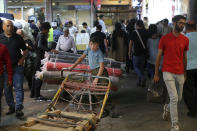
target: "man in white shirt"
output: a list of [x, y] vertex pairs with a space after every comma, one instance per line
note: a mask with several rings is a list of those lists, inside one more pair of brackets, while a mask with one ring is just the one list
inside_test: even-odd
[[[76, 46], [74, 40], [74, 38], [70, 35], [69, 34], [69, 29], [65, 27], [64, 30], [64, 35], [61, 35], [59, 38], [56, 48], [57, 51], [59, 51], [72, 52], [77, 53]], [[71, 50], [72, 49], [74, 50]]]
[[69, 31], [70, 35], [74, 38], [75, 38], [75, 35], [78, 31], [76, 27], [74, 26], [73, 25], [72, 21], [69, 21], [68, 23]]
[[102, 27], [102, 32], [104, 33], [108, 32], [106, 30], [106, 27], [104, 21], [104, 15], [100, 15], [99, 18], [99, 23]]
[[90, 26], [89, 28], [86, 22], [84, 22], [82, 23], [83, 27], [84, 29], [85, 27], [86, 33], [90, 34], [89, 35], [90, 37], [91, 31]]
[[96, 21], [94, 21], [94, 26], [91, 30], [91, 34], [95, 32], [96, 32], [96, 26], [100, 24], [99, 23], [96, 19]]

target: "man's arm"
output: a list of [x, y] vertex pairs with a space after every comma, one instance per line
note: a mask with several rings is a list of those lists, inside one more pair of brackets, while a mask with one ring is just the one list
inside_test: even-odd
[[81, 62], [86, 56], [86, 54], [82, 54], [84, 55], [81, 55], [70, 69], [71, 70], [76, 67], [80, 62], [81, 64]]
[[[97, 76], [101, 76], [103, 74], [104, 68], [104, 62], [101, 62], [100, 65], [99, 72], [98, 70]], [[95, 78], [93, 82], [93, 84], [97, 84], [99, 79], [97, 78]]]
[[97, 76], [101, 76], [103, 74], [104, 68], [104, 62], [101, 62], [100, 65], [99, 72], [98, 70]]
[[158, 52], [155, 65], [155, 72], [153, 81], [156, 82], [160, 81], [159, 80], [159, 69], [161, 57], [163, 53], [163, 50], [162, 49], [158, 49]]
[[184, 70], [184, 77], [186, 81], [186, 76], [187, 64], [187, 51], [184, 51], [183, 58]]
[[18, 63], [19, 66], [23, 66], [24, 65], [24, 61], [26, 57], [28, 54], [28, 49], [25, 49], [23, 52], [23, 56], [21, 58]]
[[133, 40], [130, 40], [129, 47], [129, 51], [128, 54], [130, 60], [131, 58], [132, 48], [133, 44]]
[[104, 39], [104, 42], [106, 50], [106, 55], [108, 55], [108, 44], [106, 39]]

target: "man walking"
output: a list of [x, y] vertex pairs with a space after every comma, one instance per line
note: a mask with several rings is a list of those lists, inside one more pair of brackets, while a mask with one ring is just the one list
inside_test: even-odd
[[71, 21], [68, 22], [69, 32], [70, 34], [75, 40], [76, 34], [78, 31], [76, 27], [74, 25], [73, 27], [73, 22]]
[[138, 20], [137, 22], [136, 20], [136, 30], [133, 31], [130, 36], [129, 50], [128, 53], [129, 58], [131, 59], [131, 54], [133, 54], [133, 63], [134, 69], [137, 74], [138, 77], [137, 86], [141, 87], [145, 87], [146, 85], [146, 81], [144, 73], [144, 67], [146, 59], [147, 51], [147, 46], [148, 32], [145, 30], [143, 21], [142, 20]]
[[99, 23], [99, 25], [103, 26], [102, 27], [102, 32], [105, 33], [107, 32], [106, 27], [104, 20], [104, 15], [101, 14], [99, 17], [99, 21], [98, 19]]
[[196, 45], [197, 38], [196, 23], [193, 21], [189, 21], [186, 25], [186, 32], [187, 32], [186, 36], [188, 37], [189, 41], [189, 49], [187, 57], [188, 62], [187, 65], [187, 78], [185, 82], [183, 92], [183, 96], [185, 103], [187, 106], [189, 110], [190, 111], [186, 114], [190, 117], [197, 117], [197, 58], [197, 43]]
[[[9, 107], [9, 112], [6, 113], [6, 115], [8, 115], [13, 114], [16, 110], [16, 117], [20, 119], [24, 116], [24, 113], [22, 112], [23, 106], [24, 94], [23, 86], [24, 72], [24, 66], [23, 68], [25, 57], [26, 57], [28, 52], [26, 48], [25, 43], [22, 37], [14, 33], [14, 28], [13, 23], [9, 20], [5, 20], [3, 23], [3, 27], [4, 33], [0, 35], [0, 43], [4, 44], [8, 49], [11, 59], [13, 74], [13, 85], [15, 89], [16, 97], [16, 105], [15, 105], [13, 96], [12, 87], [8, 88], [7, 85], [8, 77], [8, 73], [6, 72], [4, 72], [4, 90], [6, 101]], [[23, 55], [21, 54], [21, 50], [23, 51]]]
[[97, 37], [99, 40], [99, 47], [103, 54], [107, 56], [108, 56], [108, 48], [107, 41], [105, 33], [101, 32], [102, 28], [102, 26], [101, 25], [97, 25], [96, 28], [96, 32], [92, 33], [90, 37], [90, 38]]
[[41, 31], [38, 35], [36, 41], [36, 50], [35, 48], [36, 56], [34, 66], [33, 72], [32, 85], [30, 97], [33, 98], [35, 98], [35, 100], [46, 100], [46, 98], [45, 98], [41, 95], [40, 94], [40, 90], [42, 85], [42, 81], [39, 79], [35, 79], [35, 75], [36, 71], [40, 71], [41, 69], [40, 70], [41, 64], [41, 60], [45, 58], [44, 57], [45, 51], [50, 51], [50, 49], [48, 47], [48, 43], [47, 41], [49, 30], [51, 27], [49, 23], [48, 22], [44, 22], [44, 24], [43, 22], [40, 29]]
[[162, 37], [159, 44], [159, 48], [155, 66], [155, 69], [154, 82], [158, 82], [159, 78], [159, 67], [162, 54], [164, 55], [164, 58], [162, 68], [163, 76], [168, 92], [170, 99], [170, 103], [165, 105], [164, 106], [163, 118], [164, 120], [168, 120], [170, 114], [172, 124], [171, 131], [180, 131], [180, 129], [178, 123], [178, 112], [177, 105], [178, 101], [180, 101], [182, 97], [183, 85], [186, 78], [187, 57], [187, 51], [189, 46], [189, 42], [188, 38], [181, 34], [186, 22], [186, 18], [185, 17], [181, 15], [177, 15], [172, 19], [174, 27], [173, 26], [173, 31]]

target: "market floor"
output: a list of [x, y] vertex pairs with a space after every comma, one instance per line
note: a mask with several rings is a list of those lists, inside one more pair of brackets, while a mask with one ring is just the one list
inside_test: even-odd
[[[146, 100], [146, 94], [147, 89], [143, 88], [136, 87], [136, 76], [134, 73], [130, 73], [121, 83], [122, 87], [118, 92], [114, 93], [113, 92], [112, 98], [116, 108], [115, 109], [116, 113], [120, 114], [120, 118], [114, 118], [108, 117], [104, 118], [99, 122], [97, 127], [97, 131], [170, 131], [171, 123], [168, 121], [164, 121], [162, 120], [163, 106], [162, 104], [152, 103], [148, 103]], [[197, 118], [191, 118], [186, 115], [188, 111], [185, 104], [183, 100], [179, 106], [179, 122], [181, 130], [182, 131], [197, 131]]]
[[[112, 100], [115, 107], [115, 111], [121, 116], [118, 118], [112, 118], [108, 116], [102, 119], [97, 125], [96, 131], [169, 131], [170, 127], [170, 122], [162, 121], [161, 117], [163, 110], [163, 105], [155, 103], [148, 103], [146, 100], [146, 94], [147, 88], [142, 88], [136, 87], [136, 73], [131, 73], [128, 75], [124, 76], [124, 78], [121, 82], [121, 88], [116, 92], [112, 92]], [[40, 102], [30, 99], [29, 96], [30, 93], [27, 87], [27, 84], [25, 84], [25, 92], [24, 107], [25, 105], [24, 112], [26, 117], [34, 117], [42, 113], [46, 110], [49, 101], [42, 101]], [[15, 114], [8, 116], [4, 116], [8, 109], [6, 102], [3, 96], [2, 102], [3, 110], [2, 116], [2, 121], [0, 125], [0, 131], [18, 131], [18, 127], [25, 122], [20, 120], [16, 119]], [[197, 131], [197, 118], [191, 118], [186, 115], [188, 111], [183, 101], [182, 101], [179, 107], [179, 114], [181, 131]], [[52, 98], [55, 92], [46, 92], [41, 94], [45, 96]], [[67, 105], [63, 101], [60, 105], [62, 106]], [[52, 88], [58, 88], [58, 85]]]

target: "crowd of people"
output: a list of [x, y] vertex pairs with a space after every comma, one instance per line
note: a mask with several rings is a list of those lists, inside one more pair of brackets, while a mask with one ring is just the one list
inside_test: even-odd
[[[128, 21], [123, 20], [115, 23], [114, 30], [110, 36], [106, 35], [107, 30], [105, 24], [103, 15], [100, 15], [97, 21], [94, 22], [94, 26], [91, 30], [86, 21], [82, 23], [83, 27], [82, 33], [88, 33], [90, 37], [90, 44], [78, 61], [70, 69], [74, 68], [78, 64], [88, 55], [88, 58], [91, 69], [94, 74], [100, 76], [108, 76], [103, 63], [104, 57], [109, 57], [121, 62], [127, 63], [125, 69], [128, 74], [133, 68], [138, 77], [136, 84], [140, 87], [147, 87], [147, 77], [145, 71], [147, 71], [149, 78], [155, 82], [159, 82], [159, 72], [162, 71], [164, 80], [166, 85], [170, 100], [169, 104], [165, 104], [164, 107], [163, 119], [167, 121], [171, 115], [172, 124], [171, 131], [179, 131], [178, 118], [178, 103], [181, 99], [183, 94], [185, 102], [188, 107], [189, 111], [188, 115], [192, 117], [197, 117], [197, 101], [196, 74], [195, 74], [197, 67], [197, 55], [195, 51], [197, 47], [195, 43], [197, 38], [196, 25], [193, 21], [186, 22], [186, 18], [181, 15], [174, 16], [170, 25], [168, 19], [164, 19], [154, 24], [148, 25], [148, 18], [144, 17], [144, 21], [140, 20], [132, 19]], [[77, 53], [77, 50], [75, 42], [75, 37], [78, 32], [78, 28], [74, 26], [72, 21], [67, 21], [63, 26], [60, 21], [55, 21], [50, 24], [49, 22], [45, 22], [38, 26], [31, 19], [29, 22], [29, 28], [31, 29], [31, 33], [27, 34], [20, 23], [14, 24], [9, 20], [4, 20], [2, 23], [2, 29], [0, 29], [0, 60], [0, 98], [2, 97], [3, 89], [9, 109], [6, 115], [16, 113], [16, 117], [20, 119], [24, 116], [23, 109], [23, 104], [24, 94], [23, 85], [24, 77], [27, 79], [29, 88], [31, 91], [30, 97], [36, 100], [44, 100], [45, 98], [39, 93], [42, 85], [42, 80], [35, 79], [35, 75], [36, 71], [40, 71], [41, 61], [44, 57], [45, 52], [49, 52], [58, 53], [58, 51], [63, 51], [73, 53]], [[13, 91], [14, 86], [16, 97], [16, 103], [14, 102]], [[188, 96], [193, 93], [193, 97], [188, 99]], [[100, 82], [95, 78], [94, 83]]]

